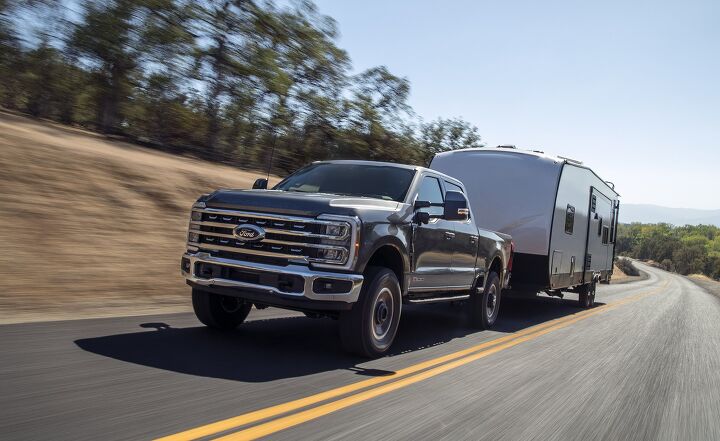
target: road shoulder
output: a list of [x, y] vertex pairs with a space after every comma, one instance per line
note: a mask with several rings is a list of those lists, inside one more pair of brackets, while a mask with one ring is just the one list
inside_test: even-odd
[[694, 274], [694, 275], [687, 276], [687, 279], [691, 281], [698, 286], [720, 298], [720, 282], [713, 280], [706, 276]]

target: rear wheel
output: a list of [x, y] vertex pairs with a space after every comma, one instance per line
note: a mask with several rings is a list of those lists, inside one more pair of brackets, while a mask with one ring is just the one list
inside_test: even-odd
[[237, 297], [219, 295], [195, 288], [192, 288], [192, 301], [194, 311], [197, 317], [202, 323], [211, 328], [225, 330], [231, 330], [242, 324], [247, 317], [253, 305]]
[[401, 312], [401, 293], [400, 286], [395, 273], [386, 268], [378, 267], [370, 267], [365, 271], [363, 286], [358, 300], [349, 311], [344, 311], [340, 317], [340, 335], [343, 348], [348, 351], [368, 357], [379, 357], [387, 352], [394, 340], [399, 324]]
[[501, 294], [500, 276], [494, 271], [488, 274], [483, 292], [481, 294], [474, 290], [468, 303], [470, 324], [477, 329], [488, 329], [493, 326], [499, 314]]

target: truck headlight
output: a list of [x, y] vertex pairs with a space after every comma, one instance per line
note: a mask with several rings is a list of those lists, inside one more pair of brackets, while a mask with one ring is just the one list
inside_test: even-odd
[[202, 219], [202, 212], [193, 210], [191, 213], [191, 221], [201, 221]]
[[349, 225], [345, 224], [330, 224], [325, 226], [325, 234], [332, 236], [338, 237], [338, 238], [346, 236], [349, 229]]

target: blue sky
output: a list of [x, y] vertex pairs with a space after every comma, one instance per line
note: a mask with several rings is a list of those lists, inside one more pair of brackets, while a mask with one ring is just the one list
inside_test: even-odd
[[377, 65], [387, 65], [394, 74], [409, 78], [412, 86], [411, 105], [423, 119], [460, 116], [476, 125], [487, 145], [510, 144], [579, 159], [594, 168], [603, 178], [615, 182], [624, 202], [695, 208], [720, 208], [720, 1], [605, 1], [601, 2], [515, 1], [375, 1], [350, 2], [315, 0], [321, 12], [336, 18], [341, 34], [339, 45], [349, 52], [355, 72]]

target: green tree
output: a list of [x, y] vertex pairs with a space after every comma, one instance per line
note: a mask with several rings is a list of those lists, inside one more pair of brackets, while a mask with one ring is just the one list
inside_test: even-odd
[[167, 49], [175, 46], [176, 39], [187, 40], [181, 31], [184, 15], [173, 0], [115, 0], [110, 2], [90, 1], [85, 2], [81, 21], [75, 25], [69, 44], [71, 53], [77, 56], [80, 61], [86, 62], [95, 84], [97, 116], [96, 123], [103, 132], [123, 132], [121, 125], [124, 121], [124, 109], [140, 75], [139, 69], [143, 61], [150, 63], [160, 63], [166, 58], [157, 58], [167, 53]]
[[428, 163], [435, 154], [452, 150], [483, 147], [477, 127], [459, 118], [453, 118], [447, 119], [440, 118], [429, 123], [422, 124], [420, 127], [420, 142], [426, 156]]

